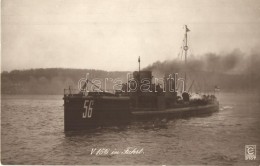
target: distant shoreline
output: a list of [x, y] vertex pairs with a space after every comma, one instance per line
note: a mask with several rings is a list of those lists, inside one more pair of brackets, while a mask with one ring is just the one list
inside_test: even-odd
[[[238, 90], [234, 91], [222, 91], [215, 94], [231, 93], [244, 94], [253, 94], [258, 95], [256, 94], [260, 95], [260, 91], [252, 90]], [[48, 95], [52, 96], [59, 95], [64, 95], [64, 93], [51, 93], [53, 94], [47, 93], [1, 93], [1, 95], [15, 95], [13, 96], [18, 95]], [[199, 94], [208, 94], [206, 93], [200, 92], [202, 93]], [[208, 93], [210, 94], [211, 94], [213, 93]]]
[[[73, 89], [78, 89], [78, 82], [81, 78], [85, 78], [87, 73], [89, 73], [89, 79], [98, 78], [104, 79], [105, 78], [120, 78], [124, 84], [127, 82], [126, 74], [130, 72], [122, 71], [117, 71], [111, 72], [99, 70], [87, 69], [71, 69], [53, 68], [48, 69], [41, 69], [19, 70], [15, 70], [11, 72], [5, 72], [1, 73], [1, 94], [26, 94], [59, 95], [63, 95], [64, 89], [69, 89], [69, 85]], [[214, 72], [206, 71], [190, 71], [190, 76], [189, 80], [195, 80], [192, 92], [203, 92], [211, 90], [213, 93], [213, 88], [217, 85], [221, 90], [223, 92], [240, 92], [244, 93], [248, 92], [260, 91], [260, 79], [259, 74], [254, 74], [250, 75], [241, 73], [239, 74], [231, 74]], [[159, 73], [152, 70], [154, 75]], [[110, 85], [108, 85], [107, 89], [111, 89]], [[178, 75], [181, 77], [181, 74]]]

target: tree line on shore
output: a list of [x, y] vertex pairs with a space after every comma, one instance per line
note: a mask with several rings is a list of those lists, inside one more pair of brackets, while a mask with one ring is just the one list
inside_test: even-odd
[[[40, 69], [18, 70], [14, 70], [10, 72], [1, 72], [1, 93], [4, 94], [63, 94], [65, 88], [69, 87], [76, 89], [78, 86], [78, 82], [81, 78], [85, 78], [87, 73], [89, 73], [88, 79], [98, 78], [102, 80], [106, 78], [110, 78], [114, 79], [119, 78], [124, 82], [128, 81], [127, 80], [127, 73], [131, 73], [124, 71], [115, 71], [111, 72], [99, 70], [78, 69], [51, 68], [47, 69]], [[238, 91], [259, 90], [260, 81], [260, 77], [254, 73], [245, 74], [241, 73], [235, 74], [231, 74], [218, 72], [206, 71], [191, 71], [188, 77], [188, 89], [190, 86], [194, 79], [195, 81], [191, 88], [193, 92], [203, 92], [212, 91], [215, 85], [216, 86], [220, 87], [222, 91]], [[155, 71], [154, 74], [161, 78], [164, 75], [158, 76], [158, 72]], [[179, 77], [183, 77], [183, 74], [179, 73]], [[108, 83], [108, 89], [111, 88]]]

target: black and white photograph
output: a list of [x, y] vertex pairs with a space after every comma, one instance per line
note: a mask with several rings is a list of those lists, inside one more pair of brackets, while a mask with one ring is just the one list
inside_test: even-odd
[[1, 149], [1, 165], [8, 165], [210, 165], [240, 165], [260, 166], [260, 0], [255, 0], [1, 0]]

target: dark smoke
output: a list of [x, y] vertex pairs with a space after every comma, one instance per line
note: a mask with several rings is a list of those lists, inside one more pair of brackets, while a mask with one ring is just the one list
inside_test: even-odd
[[[190, 84], [192, 80], [196, 80], [198, 85], [199, 83], [202, 87], [206, 85], [213, 84], [212, 86], [216, 85], [220, 85], [226, 90], [246, 90], [250, 89], [259, 90], [260, 88], [260, 52], [256, 49], [252, 50], [251, 54], [246, 54], [242, 52], [238, 49], [233, 50], [233, 51], [225, 53], [208, 53], [203, 55], [197, 56], [193, 56], [189, 57], [186, 66], [186, 70], [189, 75], [190, 79]], [[156, 77], [161, 77], [165, 74], [172, 73], [184, 73], [185, 69], [184, 61], [176, 60], [167, 60], [162, 62], [158, 61], [150, 65], [142, 70], [152, 70]]]
[[[197, 56], [192, 56], [192, 58], [188, 59], [187, 62], [187, 71], [197, 71], [216, 72], [225, 73], [238, 68], [240, 63], [243, 59], [244, 55], [239, 49], [235, 49], [235, 50], [229, 53], [224, 54], [208, 53], [204, 55], [196, 57]], [[176, 60], [167, 60], [162, 62], [158, 61], [150, 65], [143, 69], [144, 70], [151, 70], [155, 72], [163, 73], [176, 72], [180, 72], [184, 70], [184, 61]]]

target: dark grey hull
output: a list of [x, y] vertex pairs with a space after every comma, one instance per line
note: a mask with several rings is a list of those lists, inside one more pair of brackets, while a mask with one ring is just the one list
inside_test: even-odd
[[159, 109], [157, 108], [135, 108], [131, 106], [131, 103], [127, 97], [101, 97], [97, 98], [93, 97], [64, 97], [64, 127], [65, 131], [76, 130], [95, 129], [93, 128], [115, 125], [127, 125], [133, 121], [140, 120], [149, 120], [161, 118], [167, 118], [167, 119], [188, 117], [193, 116], [205, 115], [213, 113], [219, 110], [219, 106], [218, 102], [208, 104], [200, 105], [192, 105], [186, 104], [178, 105], [174, 108]]

